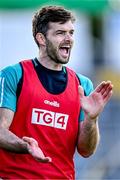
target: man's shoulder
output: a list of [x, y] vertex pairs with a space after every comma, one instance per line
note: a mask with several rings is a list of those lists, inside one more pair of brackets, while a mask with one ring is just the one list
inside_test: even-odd
[[3, 77], [7, 78], [8, 79], [12, 79], [16, 81], [20, 81], [19, 80], [22, 76], [22, 68], [20, 64], [21, 63], [17, 63], [17, 64], [7, 66], [3, 68], [0, 72], [0, 76]]
[[91, 79], [84, 75], [79, 73], [76, 73], [76, 74], [82, 83], [92, 83]]
[[15, 64], [10, 65], [3, 67], [4, 68], [0, 71], [3, 72], [12, 72], [10, 71], [15, 72], [20, 71], [18, 70], [22, 68], [21, 67], [20, 63], [17, 63]]
[[76, 74], [79, 79], [81, 85], [85, 91], [86, 93], [86, 95], [88, 95], [92, 92], [94, 88], [93, 89], [93, 84], [91, 80], [91, 79], [84, 75], [78, 73]]

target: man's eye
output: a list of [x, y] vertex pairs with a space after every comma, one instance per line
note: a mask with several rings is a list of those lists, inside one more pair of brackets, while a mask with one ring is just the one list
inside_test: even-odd
[[65, 32], [61, 32], [63, 31], [56, 33], [58, 34], [65, 34]]
[[73, 30], [72, 32], [70, 32], [71, 37], [74, 33]]

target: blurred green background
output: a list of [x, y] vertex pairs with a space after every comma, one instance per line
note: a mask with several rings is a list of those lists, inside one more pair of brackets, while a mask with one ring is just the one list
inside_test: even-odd
[[29, 8], [35, 8], [41, 6], [45, 4], [56, 4], [56, 3], [60, 5], [64, 5], [65, 7], [72, 8], [79, 10], [88, 12], [89, 13], [96, 13], [100, 12], [106, 8], [108, 8], [108, 1], [106, 0], [0, 0], [0, 8], [5, 9], [12, 9], [16, 8], [14, 9]]

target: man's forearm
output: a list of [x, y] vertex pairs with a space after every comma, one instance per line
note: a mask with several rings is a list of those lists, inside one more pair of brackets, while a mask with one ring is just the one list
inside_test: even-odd
[[7, 129], [0, 127], [0, 148], [7, 150], [11, 152], [20, 153], [28, 153], [27, 147], [27, 143], [25, 142], [10, 131]]
[[84, 121], [80, 123], [78, 138], [78, 142], [77, 147], [79, 154], [80, 154], [84, 157], [88, 157], [94, 153], [98, 144], [100, 138], [99, 134], [98, 121], [97, 119], [91, 119], [87, 116], [86, 116]]

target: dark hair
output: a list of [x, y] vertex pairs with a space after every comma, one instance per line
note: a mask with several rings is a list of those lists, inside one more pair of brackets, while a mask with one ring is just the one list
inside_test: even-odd
[[67, 10], [62, 7], [56, 6], [46, 6], [44, 7], [37, 12], [35, 14], [33, 17], [32, 24], [32, 28], [33, 36], [38, 46], [38, 43], [36, 39], [36, 34], [39, 32], [43, 34], [45, 37], [47, 32], [47, 31], [49, 27], [48, 28], [49, 22], [61, 22], [59, 23], [63, 24], [68, 21], [71, 20], [73, 23], [75, 20], [75, 19], [73, 15], [70, 11]]

